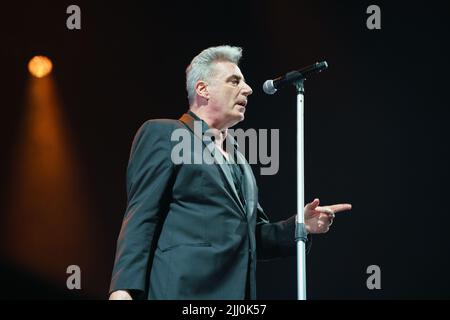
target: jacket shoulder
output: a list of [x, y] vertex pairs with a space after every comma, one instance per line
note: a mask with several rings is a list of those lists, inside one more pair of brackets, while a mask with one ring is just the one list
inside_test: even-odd
[[170, 136], [175, 129], [183, 127], [182, 123], [178, 120], [172, 119], [151, 119], [146, 121], [140, 126], [135, 135], [135, 139], [140, 136], [149, 134], [161, 136]]
[[181, 127], [182, 125], [179, 120], [171, 119], [150, 119], [146, 121], [140, 126], [139, 130], [143, 129], [152, 128], [150, 129], [168, 130], [172, 130], [176, 128]]

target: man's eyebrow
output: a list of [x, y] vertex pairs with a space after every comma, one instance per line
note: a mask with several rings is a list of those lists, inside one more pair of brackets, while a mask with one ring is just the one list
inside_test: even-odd
[[228, 77], [227, 80], [228, 81], [233, 79], [242, 80], [243, 82], [247, 82], [244, 80], [246, 79], [238, 75], [232, 75]]

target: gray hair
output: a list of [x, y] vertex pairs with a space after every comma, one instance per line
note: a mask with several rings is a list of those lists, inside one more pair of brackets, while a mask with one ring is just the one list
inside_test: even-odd
[[186, 88], [190, 105], [194, 102], [196, 93], [195, 86], [198, 80], [208, 80], [212, 73], [213, 69], [212, 67], [213, 63], [220, 61], [227, 61], [238, 64], [242, 56], [242, 48], [226, 45], [223, 46], [211, 47], [204, 50], [193, 59], [186, 70]]

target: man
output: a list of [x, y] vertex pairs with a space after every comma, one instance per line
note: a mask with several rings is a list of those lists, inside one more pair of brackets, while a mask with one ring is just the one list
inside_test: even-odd
[[[227, 134], [227, 129], [244, 119], [248, 98], [253, 93], [237, 65], [242, 55], [241, 48], [225, 46], [207, 48], [193, 59], [186, 71], [188, 97], [190, 105], [189, 111], [178, 120], [149, 120], [140, 128], [133, 142], [127, 173], [128, 204], [117, 244], [117, 249], [110, 290], [110, 299], [256, 299], [256, 259], [267, 259], [295, 254], [295, 216], [277, 223], [270, 223], [258, 202], [257, 188], [251, 168], [240, 153], [233, 148], [234, 158], [224, 146], [225, 142], [236, 148], [235, 140]], [[319, 208], [319, 200], [315, 199], [305, 207], [305, 224], [307, 233], [323, 233], [328, 231], [336, 212], [351, 209], [349, 203]], [[177, 143], [172, 138], [173, 131], [182, 129], [188, 132], [193, 146], [201, 141], [201, 150], [192, 148], [187, 158], [191, 159], [198, 155], [210, 152], [215, 161], [211, 163], [174, 163], [172, 150]], [[200, 125], [201, 133], [195, 130], [195, 121]], [[209, 143], [203, 136], [206, 132], [210, 133]]]

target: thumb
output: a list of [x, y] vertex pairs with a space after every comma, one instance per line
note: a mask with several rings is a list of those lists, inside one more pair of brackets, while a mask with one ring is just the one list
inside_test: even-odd
[[319, 206], [320, 202], [321, 201], [317, 198], [315, 198], [312, 202], [307, 204], [305, 207], [306, 210], [314, 210]]

